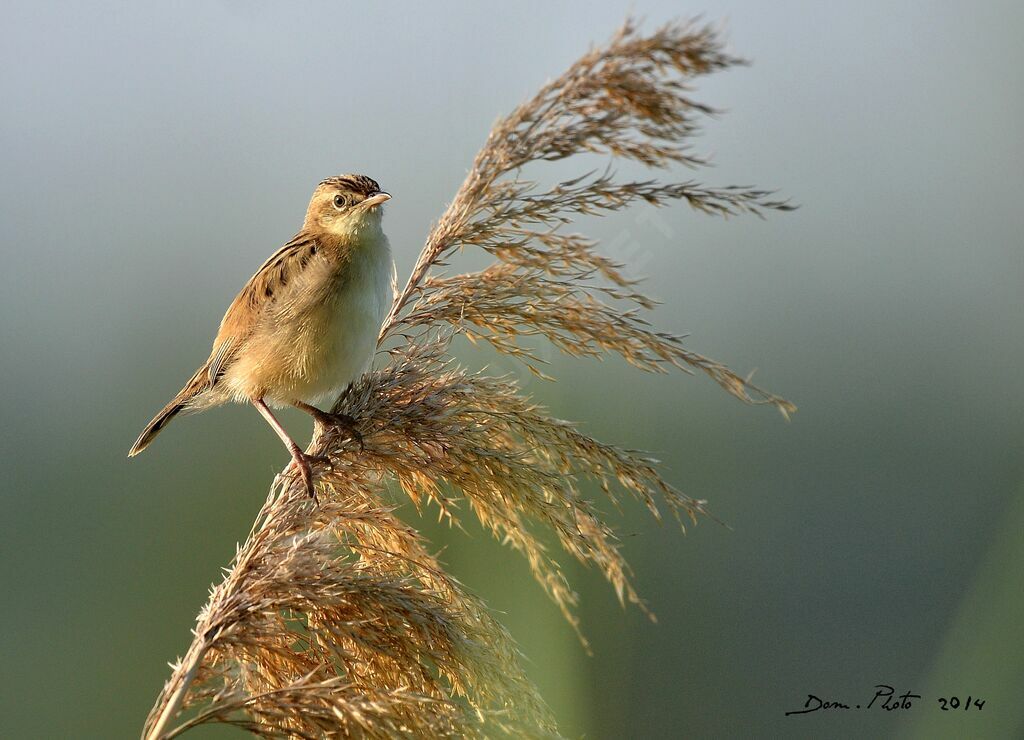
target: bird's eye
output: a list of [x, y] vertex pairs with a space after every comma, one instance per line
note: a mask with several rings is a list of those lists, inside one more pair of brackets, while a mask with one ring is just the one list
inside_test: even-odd
[[335, 209], [342, 210], [349, 204], [347, 199], [344, 195], [338, 194], [334, 196], [333, 202]]

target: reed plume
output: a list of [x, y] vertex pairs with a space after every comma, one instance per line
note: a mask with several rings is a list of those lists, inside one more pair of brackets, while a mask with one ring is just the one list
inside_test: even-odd
[[[308, 452], [327, 461], [315, 469], [320, 505], [315, 505], [290, 473], [278, 476], [249, 536], [197, 619], [193, 643], [176, 664], [145, 725], [144, 738], [170, 738], [202, 723], [229, 723], [267, 737], [558, 736], [553, 716], [522, 671], [515, 643], [482, 603], [445, 572], [420, 535], [394, 515], [392, 493], [401, 492], [419, 507], [429, 502], [455, 522], [461, 500], [495, 536], [524, 555], [538, 581], [575, 628], [576, 595], [537, 533], [549, 529], [569, 554], [602, 572], [622, 601], [642, 606], [614, 532], [580, 490], [590, 480], [614, 501], [626, 495], [642, 502], [656, 517], [664, 506], [683, 524], [705, 512], [705, 503], [685, 496], [661, 477], [654, 461], [639, 453], [597, 441], [529, 401], [512, 380], [457, 366], [448, 351], [454, 335], [482, 341], [543, 374], [531, 346], [539, 336], [569, 355], [592, 357], [614, 352], [642, 370], [702, 372], [743, 402], [771, 405], [786, 415], [796, 407], [648, 324], [644, 313], [654, 305], [619, 263], [599, 254], [596, 241], [566, 229], [577, 217], [612, 212], [640, 202], [663, 205], [680, 199], [699, 211], [720, 216], [791, 209], [767, 191], [745, 187], [621, 180], [608, 170], [545, 186], [523, 175], [526, 167], [590, 152], [656, 167], [708, 164], [688, 147], [701, 120], [715, 111], [691, 97], [693, 79], [743, 62], [725, 52], [718, 31], [695, 23], [673, 23], [645, 35], [630, 20], [604, 45], [593, 49], [494, 126], [457, 194], [432, 230], [380, 333], [380, 347], [390, 360], [355, 383], [332, 409], [358, 419], [362, 445], [340, 430], [317, 426]], [[482, 271], [459, 274], [442, 272], [457, 249], [483, 249], [493, 261]]]

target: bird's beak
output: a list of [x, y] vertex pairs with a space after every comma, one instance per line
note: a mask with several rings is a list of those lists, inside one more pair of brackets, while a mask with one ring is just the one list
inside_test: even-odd
[[392, 196], [389, 193], [381, 191], [374, 194], [364, 200], [361, 205], [367, 208], [373, 207], [381, 204], [391, 199]]

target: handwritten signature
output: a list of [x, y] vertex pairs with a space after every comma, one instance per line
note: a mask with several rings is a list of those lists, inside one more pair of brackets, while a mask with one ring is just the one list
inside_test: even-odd
[[[807, 699], [802, 708], [785, 712], [785, 716], [808, 714], [821, 711], [873, 709], [888, 711], [910, 710], [922, 696], [909, 691], [897, 696], [895, 687], [879, 683], [875, 687], [875, 694], [866, 705], [860, 704], [851, 705], [843, 701], [824, 699], [813, 694], [807, 694]], [[968, 711], [972, 709], [979, 711], [983, 709], [986, 700], [968, 695], [965, 700], [957, 696], [938, 697], [937, 702], [941, 711], [959, 710]]]

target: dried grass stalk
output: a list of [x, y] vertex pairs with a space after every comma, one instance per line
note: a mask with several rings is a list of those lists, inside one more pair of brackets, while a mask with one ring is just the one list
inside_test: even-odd
[[[770, 404], [786, 415], [795, 407], [716, 362], [684, 348], [679, 337], [652, 330], [643, 315], [653, 304], [615, 262], [598, 254], [594, 240], [562, 230], [579, 216], [616, 211], [639, 201], [660, 205], [682, 199], [701, 212], [725, 216], [791, 208], [765, 191], [741, 187], [707, 188], [695, 183], [620, 182], [608, 171], [544, 187], [521, 176], [526, 165], [596, 152], [653, 166], [706, 164], [686, 146], [710, 108], [689, 98], [692, 78], [740, 63], [722, 51], [722, 41], [713, 29], [690, 23], [671, 24], [644, 36], [628, 21], [610, 42], [589, 52], [494, 127], [459, 191], [430, 235], [380, 334], [392, 361], [361, 379], [334, 407], [358, 419], [365, 448], [331, 430], [317, 428], [309, 452], [331, 460], [317, 472], [321, 506], [312, 505], [295, 479], [278, 477], [250, 535], [198, 618], [194, 642], [174, 670], [145, 725], [145, 738], [170, 738], [204, 722], [230, 723], [267, 737], [558, 736], [551, 713], [521, 670], [515, 644], [482, 604], [442, 570], [416, 531], [403, 524], [384, 503], [389, 485], [455, 519], [453, 496], [465, 501], [486, 528], [524, 555], [541, 585], [575, 627], [576, 595], [534, 532], [549, 529], [568, 554], [601, 570], [621, 599], [642, 606], [613, 531], [579, 490], [584, 481], [596, 482], [613, 501], [624, 494], [642, 501], [656, 517], [663, 502], [681, 522], [704, 512], [704, 502], [688, 498], [666, 482], [645, 455], [598, 442], [528, 401], [512, 381], [457, 367], [448, 357], [453, 333], [480, 340], [540, 371], [525, 339], [542, 337], [567, 354], [590, 357], [615, 352], [640, 369], [700, 371], [744, 402]], [[495, 259], [481, 272], [453, 275], [438, 273], [455, 249], [479, 247]]]

